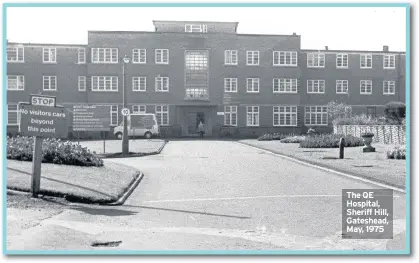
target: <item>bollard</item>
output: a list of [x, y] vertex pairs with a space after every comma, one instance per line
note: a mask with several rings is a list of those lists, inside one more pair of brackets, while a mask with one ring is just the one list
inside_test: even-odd
[[344, 158], [344, 151], [345, 139], [343, 137], [340, 139], [339, 146], [339, 158], [342, 159]]

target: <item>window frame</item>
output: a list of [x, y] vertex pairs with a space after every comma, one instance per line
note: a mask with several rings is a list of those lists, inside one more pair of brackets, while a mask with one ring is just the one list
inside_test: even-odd
[[[155, 49], [155, 64], [168, 65], [169, 63], [169, 49]], [[161, 61], [158, 61], [158, 53], [161, 52], [161, 57], [160, 55]], [[165, 53], [166, 55], [167, 62], [166, 60], [165, 62], [164, 55]]]
[[[318, 80], [311, 79], [307, 80], [307, 94], [325, 94], [326, 87], [325, 84], [325, 80]], [[309, 83], [311, 82], [313, 83], [312, 90], [313, 90], [315, 86], [314, 83], [318, 82], [318, 89], [319, 91], [315, 92], [317, 91], [309, 91], [310, 86]], [[320, 92], [320, 83], [323, 83], [323, 92]]]
[[[274, 127], [297, 127], [298, 125], [298, 107], [294, 105], [276, 105], [278, 106], [273, 106], [272, 110], [273, 114], [273, 123], [272, 123]], [[290, 120], [291, 124], [287, 125], [285, 122], [285, 124], [281, 124], [281, 115], [284, 115], [284, 119], [286, 123], [286, 117], [288, 113], [290, 115]], [[275, 124], [275, 121], [277, 117], [278, 124]], [[294, 119], [295, 116], [295, 123], [294, 125], [292, 124]], [[285, 111], [281, 112], [281, 108], [285, 109], [283, 110]], [[287, 108], [291, 109], [289, 110], [291, 111], [287, 112]], [[295, 109], [295, 111], [292, 110]]]
[[[147, 49], [143, 48], [133, 48], [132, 51], [132, 63], [135, 64], [146, 64], [147, 62]], [[135, 56], [137, 53], [138, 59], [139, 60], [135, 60]], [[143, 58], [141, 54], [143, 51], [144, 53]], [[143, 60], [141, 59], [142, 57], [143, 59]]]
[[[169, 77], [164, 77], [159, 76], [155, 77], [155, 92], [169, 92], [170, 90], [170, 81]], [[159, 80], [161, 82], [161, 86], [164, 87], [164, 83], [163, 79], [164, 80], [167, 79], [167, 89], [165, 90], [161, 89], [160, 91], [158, 88], [158, 84]]]
[[[57, 91], [57, 87], [58, 85], [57, 80], [57, 76], [45, 75], [43, 75], [42, 82], [43, 80], [42, 89], [44, 91]], [[55, 81], [55, 89], [52, 89], [50, 88], [51, 86], [52, 79], [56, 80]], [[48, 78], [48, 89], [45, 88], [45, 79]]]
[[[78, 64], [86, 64], [86, 48], [78, 48]], [[81, 52], [82, 51], [84, 52]], [[81, 55], [82, 53], [82, 56]], [[81, 59], [82, 58], [82, 61]]]
[[[239, 108], [235, 105], [227, 105], [225, 106], [224, 107], [224, 126], [237, 127], [238, 123], [238, 113], [237, 108]], [[235, 124], [231, 124], [233, 123], [233, 114], [235, 117]], [[227, 123], [227, 116], [229, 116], [229, 123]]]
[[[246, 106], [246, 126], [249, 127], [259, 127], [260, 125], [260, 110], [259, 106]], [[256, 121], [257, 119], [257, 124], [253, 124], [253, 118], [255, 116], [257, 116]], [[252, 117], [252, 122], [250, 125], [249, 122], [249, 113]], [[254, 109], [257, 109], [257, 112], [254, 111]], [[249, 112], [249, 108], [251, 109], [253, 109]]]
[[[224, 92], [229, 93], [237, 93], [238, 91], [238, 78], [224, 78]], [[229, 79], [230, 86], [228, 90], [227, 88], [228, 88], [227, 84]], [[233, 83], [235, 83], [235, 91], [233, 88], [232, 90]]]
[[[238, 51], [236, 50], [225, 50], [224, 55], [224, 65], [231, 65], [233, 66], [238, 65]], [[232, 61], [231, 62], [230, 64], [228, 60]], [[235, 62], [234, 64], [234, 59], [232, 58], [235, 58]], [[229, 57], [228, 55], [229, 53]]]
[[[19, 104], [7, 104], [7, 117], [6, 115], [7, 120], [6, 125], [13, 126], [20, 126], [20, 119]], [[8, 120], [10, 119], [9, 116], [10, 113], [15, 113], [16, 115], [16, 123], [12, 123]], [[10, 111], [9, 106], [16, 106], [16, 110], [11, 110]]]
[[[132, 105], [132, 113], [135, 114], [146, 114], [147, 112], [147, 105], [143, 104], [135, 104], [137, 105]], [[144, 111], [141, 110], [142, 107], [144, 107]], [[135, 110], [136, 106], [138, 109], [139, 110]]]
[[[349, 54], [347, 53], [340, 53], [336, 54], [336, 68], [341, 69], [348, 69], [349, 67]], [[342, 65], [339, 66], [338, 63], [339, 59], [341, 59]], [[345, 56], [346, 58], [346, 67], [343, 62], [345, 61], [344, 58]]]
[[[6, 90], [9, 91], [24, 91], [25, 89], [25, 76], [23, 75], [7, 75], [7, 79], [6, 86], [7, 86]], [[9, 78], [11, 77], [16, 77], [16, 89], [11, 89], [9, 83]], [[19, 78], [23, 78], [20, 81], [20, 82], [24, 84], [22, 84], [22, 89], [17, 88], [19, 87], [18, 83], [19, 83]]]
[[[119, 126], [119, 116], [118, 107], [119, 109], [118, 105], [110, 105], [110, 126]], [[116, 122], [113, 122], [114, 119], [113, 118], [112, 114], [115, 114], [116, 118]], [[114, 108], [115, 106], [116, 108], [116, 109]]]
[[[246, 78], [246, 93], [259, 93], [260, 91], [260, 79], [258, 78]], [[249, 90], [249, 81], [251, 81], [251, 90]], [[255, 83], [257, 83], [257, 89], [255, 92]]]
[[[383, 56], [383, 69], [395, 69], [396, 67], [396, 61], [395, 57], [397, 57], [393, 54], [386, 54], [384, 55]], [[387, 64], [391, 65], [391, 62], [393, 62], [393, 66], [386, 66], [386, 61], [388, 62]], [[386, 59], [387, 57], [387, 61]]]
[[[260, 55], [259, 51], [255, 50], [247, 50], [246, 53], [246, 66], [259, 66], [260, 64]], [[252, 63], [249, 63], [249, 58], [250, 58]], [[257, 58], [257, 63], [254, 63], [256, 59], [254, 58]], [[248, 56], [251, 55], [251, 57]], [[256, 55], [258, 56], [255, 56]]]
[[[372, 55], [371, 53], [369, 54], [360, 54], [360, 69], [372, 69]], [[362, 65], [363, 57], [366, 62], [366, 66], [363, 67]], [[369, 60], [371, 64], [369, 68], [368, 66], [368, 62]]]
[[[298, 52], [296, 51], [273, 51], [273, 59], [272, 63], [273, 66], [284, 67], [298, 67]], [[290, 56], [290, 61], [291, 63], [289, 64], [286, 63], [287, 60], [287, 58], [286, 60], [288, 53]], [[284, 54], [284, 61], [285, 63], [281, 63], [281, 54]], [[294, 56], [295, 54], [295, 63], [292, 63], [293, 61]], [[275, 61], [277, 56], [277, 62], [279, 63], [275, 63]]]
[[[53, 64], [57, 63], [57, 49], [54, 47], [43, 47], [42, 58], [42, 62], [45, 64]], [[45, 60], [45, 54], [46, 50], [48, 54], [48, 60]], [[54, 51], [52, 52], [54, 55], [54, 60], [51, 60], [51, 51]]]
[[[307, 53], [307, 67], [310, 68], [325, 68], [326, 60], [326, 54], [323, 52], [311, 52]], [[314, 62], [316, 61], [315, 58], [319, 59], [318, 60], [317, 62], [318, 62], [316, 66]], [[320, 62], [322, 61], [320, 58], [322, 57], [323, 58], [323, 64], [322, 66]], [[314, 65], [311, 65], [309, 64], [310, 60], [312, 61]], [[310, 59], [310, 56], [312, 56], [312, 58]]]
[[[146, 92], [147, 90], [147, 77], [145, 76], [133, 76], [132, 79], [132, 91], [135, 92]], [[136, 87], [135, 83], [137, 83], [138, 81], [138, 89], [136, 89]], [[142, 87], [141, 83], [145, 84]]]
[[[78, 91], [81, 92], [85, 92], [87, 89], [87, 77], [85, 76], [78, 76]], [[81, 87], [81, 83], [84, 83], [84, 87]]]
[[[91, 76], [91, 91], [94, 92], [118, 92], [119, 90], [119, 77], [117, 76]], [[104, 86], [104, 90], [101, 90], [100, 87], [100, 82], [103, 81]], [[109, 83], [110, 83], [110, 89], [106, 90], [106, 84]], [[116, 83], [116, 90], [111, 88], [114, 86], [113, 85], [113, 83]], [[98, 85], [96, 89], [94, 86], [94, 84], [97, 82]], [[106, 78], [110, 78], [109, 80]]]
[[[396, 87], [395, 82], [394, 80], [390, 81], [386, 80], [384, 81], [383, 82], [383, 95], [395, 95], [396, 93]], [[388, 91], [390, 91], [390, 85], [391, 83], [393, 87], [392, 91], [393, 91], [392, 93], [388, 92], [385, 92], [386, 82], [389, 86], [388, 87]]]
[[[360, 80], [360, 95], [372, 95], [372, 80]], [[368, 87], [367, 83], [370, 83], [370, 92], [362, 92], [362, 86], [364, 82], [367, 88], [367, 85]]]
[[[169, 126], [170, 122], [169, 120], [170, 116], [169, 111], [169, 105], [155, 105], [155, 112], [157, 120], [157, 123], [161, 126]], [[167, 123], [163, 123], [164, 118], [164, 114], [167, 114]], [[165, 111], [164, 112], [164, 107], [167, 107], [167, 110]], [[161, 107], [161, 109], [159, 112], [158, 107]], [[157, 114], [161, 114], [160, 116]]]
[[[10, 46], [6, 48], [6, 50], [7, 63], [25, 63], [25, 50], [23, 46], [19, 47], [20, 46]], [[16, 56], [16, 60], [10, 60], [8, 55], [7, 54], [8, 53], [9, 53], [11, 49], [15, 49], [14, 50]], [[20, 48], [22, 52], [22, 60], [19, 60], [19, 52]]]
[[[96, 64], [118, 64], [119, 62], [118, 55], [119, 51], [118, 48], [112, 48], [106, 47], [108, 48], [91, 48], [91, 63]], [[103, 61], [100, 60], [100, 51], [104, 52], [103, 53]], [[106, 61], [107, 55], [107, 51], [111, 52], [108, 55], [110, 59], [109, 61]], [[96, 50], [97, 54], [97, 60], [95, 60], [95, 56], [94, 55]], [[115, 52], [117, 54], [114, 54], [114, 50]]]
[[[336, 80], [336, 94], [348, 94], [349, 92], [349, 84], [348, 80]], [[342, 86], [344, 82], [345, 84], [346, 82], [346, 92], [338, 91], [338, 85], [340, 81]]]
[[[288, 78], [273, 78], [272, 86], [273, 90], [273, 93], [280, 93], [297, 94], [298, 92], [298, 79]], [[286, 87], [284, 87], [284, 91], [281, 91], [281, 81], [285, 83], [282, 84]], [[278, 90], [276, 92], [275, 88], [275, 84], [278, 84], [277, 86]], [[289, 86], [290, 84], [290, 91], [287, 91], [287, 86]], [[295, 91], [293, 91], [294, 83], [295, 81]], [[277, 83], [276, 82], [277, 80]]]
[[[328, 118], [328, 107], [323, 105], [312, 105], [308, 106], [305, 106], [304, 111], [305, 109], [304, 116], [304, 125], [307, 126], [328, 126], [329, 121]], [[315, 120], [316, 120], [314, 124], [312, 123], [311, 122], [312, 118], [311, 117], [312, 113], [316, 115]], [[321, 114], [321, 122], [319, 125], [317, 122], [318, 118], [317, 115]], [[307, 114], [309, 114], [310, 118], [309, 117], [310, 123], [307, 123]], [[323, 118], [325, 115], [326, 117], [326, 122], [324, 125]], [[313, 107], [316, 109], [315, 112], [312, 112], [311, 109]], [[321, 111], [316, 110], [318, 109], [316, 108], [321, 107]], [[308, 108], [311, 110], [307, 111], [307, 109]], [[323, 110], [326, 109], [325, 111]]]

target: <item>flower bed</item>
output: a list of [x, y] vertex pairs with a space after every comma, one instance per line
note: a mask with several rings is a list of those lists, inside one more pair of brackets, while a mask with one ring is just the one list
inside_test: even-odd
[[[68, 141], [62, 141], [59, 139], [51, 138], [53, 139], [44, 139], [42, 143], [42, 163], [49, 163], [82, 166], [96, 166], [98, 167], [103, 166], [103, 160], [97, 156], [86, 147], [83, 147], [79, 144]], [[32, 161], [33, 149], [34, 142], [33, 137], [19, 137], [7, 138], [7, 159], [23, 161]]]
[[290, 136], [292, 137], [287, 137], [283, 139], [280, 140], [281, 143], [299, 143], [303, 141], [304, 139], [305, 141], [305, 136]]
[[345, 141], [345, 147], [352, 147], [363, 146], [364, 144], [362, 139], [361, 138], [349, 135], [331, 134], [320, 134], [322, 135], [309, 136], [305, 138], [306, 139], [300, 142], [300, 147], [303, 148], [338, 148], [339, 146], [339, 142], [342, 137], [344, 137]]
[[401, 159], [405, 160], [406, 158], [406, 147], [404, 146], [397, 146], [392, 149], [387, 151], [387, 158], [390, 159]]

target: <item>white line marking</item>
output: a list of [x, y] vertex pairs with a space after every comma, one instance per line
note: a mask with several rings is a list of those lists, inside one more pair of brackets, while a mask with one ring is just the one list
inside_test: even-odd
[[[342, 195], [273, 195], [269, 196], [259, 196], [237, 197], [230, 197], [210, 198], [206, 198], [184, 199], [178, 199], [156, 200], [152, 200], [144, 201], [144, 203], [154, 203], [175, 202], [184, 202], [205, 201], [223, 201], [236, 200], [257, 199], [281, 198], [315, 198], [336, 197], [342, 197]], [[401, 196], [394, 196], [392, 197], [398, 198]]]
[[272, 155], [278, 156], [298, 163], [311, 167], [315, 168], [332, 173], [333, 173], [346, 177], [361, 181], [368, 183], [385, 188], [393, 190], [397, 192], [406, 193], [405, 190], [395, 187], [381, 183], [376, 182], [371, 180], [355, 176], [337, 171], [336, 171], [332, 169], [326, 168], [316, 165], [311, 164], [297, 159], [267, 150], [258, 148], [258, 147], [250, 145], [244, 143], [236, 142], [242, 145], [257, 149], [258, 150], [266, 152]]

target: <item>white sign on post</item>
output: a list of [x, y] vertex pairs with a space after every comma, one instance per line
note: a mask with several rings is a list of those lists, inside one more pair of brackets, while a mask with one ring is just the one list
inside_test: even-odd
[[31, 95], [31, 105], [42, 106], [52, 107], [56, 107], [56, 99], [57, 98], [48, 96], [40, 95]]
[[126, 116], [130, 115], [130, 110], [128, 108], [124, 108], [121, 110], [121, 114], [124, 116]]

